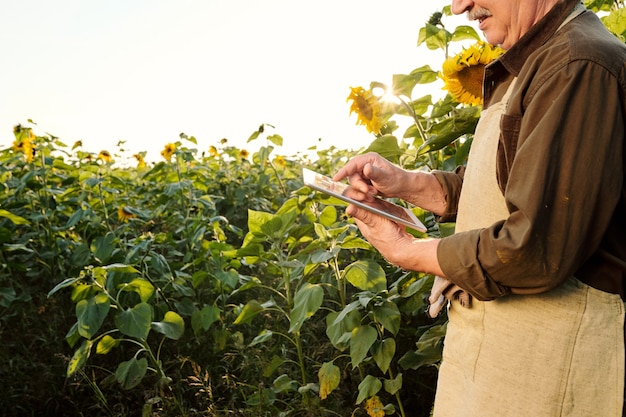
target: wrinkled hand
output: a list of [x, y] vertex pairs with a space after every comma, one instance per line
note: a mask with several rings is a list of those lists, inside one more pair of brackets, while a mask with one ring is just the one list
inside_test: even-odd
[[338, 181], [348, 178], [350, 185], [363, 195], [352, 196], [360, 200], [368, 199], [368, 195], [379, 195], [385, 197], [399, 197], [403, 187], [404, 178], [406, 171], [390, 162], [376, 153], [371, 152], [353, 158], [333, 176], [333, 180]]
[[359, 229], [368, 242], [374, 246], [388, 262], [401, 267], [405, 261], [397, 256], [401, 251], [397, 250], [412, 244], [413, 236], [406, 232], [405, 227], [374, 213], [351, 204], [346, 210], [346, 214], [353, 217]]
[[[333, 180], [338, 181], [349, 178], [350, 186], [344, 193], [355, 200], [366, 201], [375, 199], [374, 195], [402, 198], [415, 204], [425, 203], [421, 206], [427, 209], [431, 207], [441, 211], [445, 208], [445, 200], [441, 187], [433, 175], [425, 173], [412, 173], [397, 166], [375, 153], [369, 153], [352, 159], [334, 175]], [[437, 258], [438, 239], [416, 239], [406, 231], [404, 226], [352, 204], [346, 210], [346, 214], [353, 217], [362, 234], [381, 254], [389, 262], [404, 269], [444, 276]], [[412, 195], [416, 198], [406, 199]]]

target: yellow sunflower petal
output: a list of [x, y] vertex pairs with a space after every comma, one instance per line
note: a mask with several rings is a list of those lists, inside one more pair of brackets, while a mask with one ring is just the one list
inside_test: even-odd
[[352, 87], [351, 92], [346, 101], [352, 101], [350, 108], [350, 114], [355, 113], [357, 114], [357, 125], [364, 125], [369, 133], [379, 134], [383, 124], [381, 113], [381, 105], [378, 98], [373, 94], [371, 90], [366, 90], [361, 87]]
[[482, 88], [485, 66], [500, 56], [505, 51], [498, 47], [493, 47], [489, 44], [484, 42], [478, 42], [460, 53], [445, 60], [440, 75], [444, 82], [444, 89], [448, 91], [459, 103], [474, 105], [481, 105], [483, 100]]

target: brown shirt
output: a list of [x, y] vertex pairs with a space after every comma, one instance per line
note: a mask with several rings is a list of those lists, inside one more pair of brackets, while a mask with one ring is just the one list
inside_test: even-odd
[[[595, 288], [624, 296], [624, 282], [626, 278], [626, 189], [624, 172], [626, 123], [626, 45], [609, 33], [594, 13], [587, 11], [556, 31], [579, 0], [566, 0], [559, 3], [509, 50], [486, 69], [484, 85], [486, 106], [499, 101], [513, 78], [518, 77], [507, 109], [501, 120], [501, 132], [497, 164], [497, 176], [510, 213], [508, 218], [487, 228], [464, 232], [442, 239], [438, 251], [438, 259], [447, 278], [481, 300], [489, 300], [512, 293], [527, 294], [544, 292], [556, 287], [573, 275]], [[463, 176], [463, 167], [453, 172], [434, 172], [444, 189], [449, 206], [441, 221], [454, 220]]]

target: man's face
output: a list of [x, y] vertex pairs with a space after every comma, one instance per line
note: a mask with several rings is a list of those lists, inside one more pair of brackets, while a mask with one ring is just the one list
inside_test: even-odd
[[451, 10], [455, 14], [467, 13], [469, 19], [478, 21], [479, 28], [484, 34], [487, 41], [494, 45], [499, 45], [504, 49], [508, 49], [514, 44], [536, 23], [549, 11], [557, 0], [452, 0]]

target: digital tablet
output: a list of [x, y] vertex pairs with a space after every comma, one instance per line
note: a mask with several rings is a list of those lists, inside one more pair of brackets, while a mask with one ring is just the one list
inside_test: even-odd
[[418, 231], [425, 232], [427, 229], [419, 219], [408, 209], [386, 200], [376, 197], [373, 202], [368, 202], [356, 200], [344, 195], [345, 191], [350, 187], [348, 184], [334, 181], [329, 177], [311, 170], [303, 168], [303, 176], [304, 184], [315, 190], [322, 192], [337, 198], [345, 202], [350, 203], [391, 220], [402, 225], [406, 226]]

